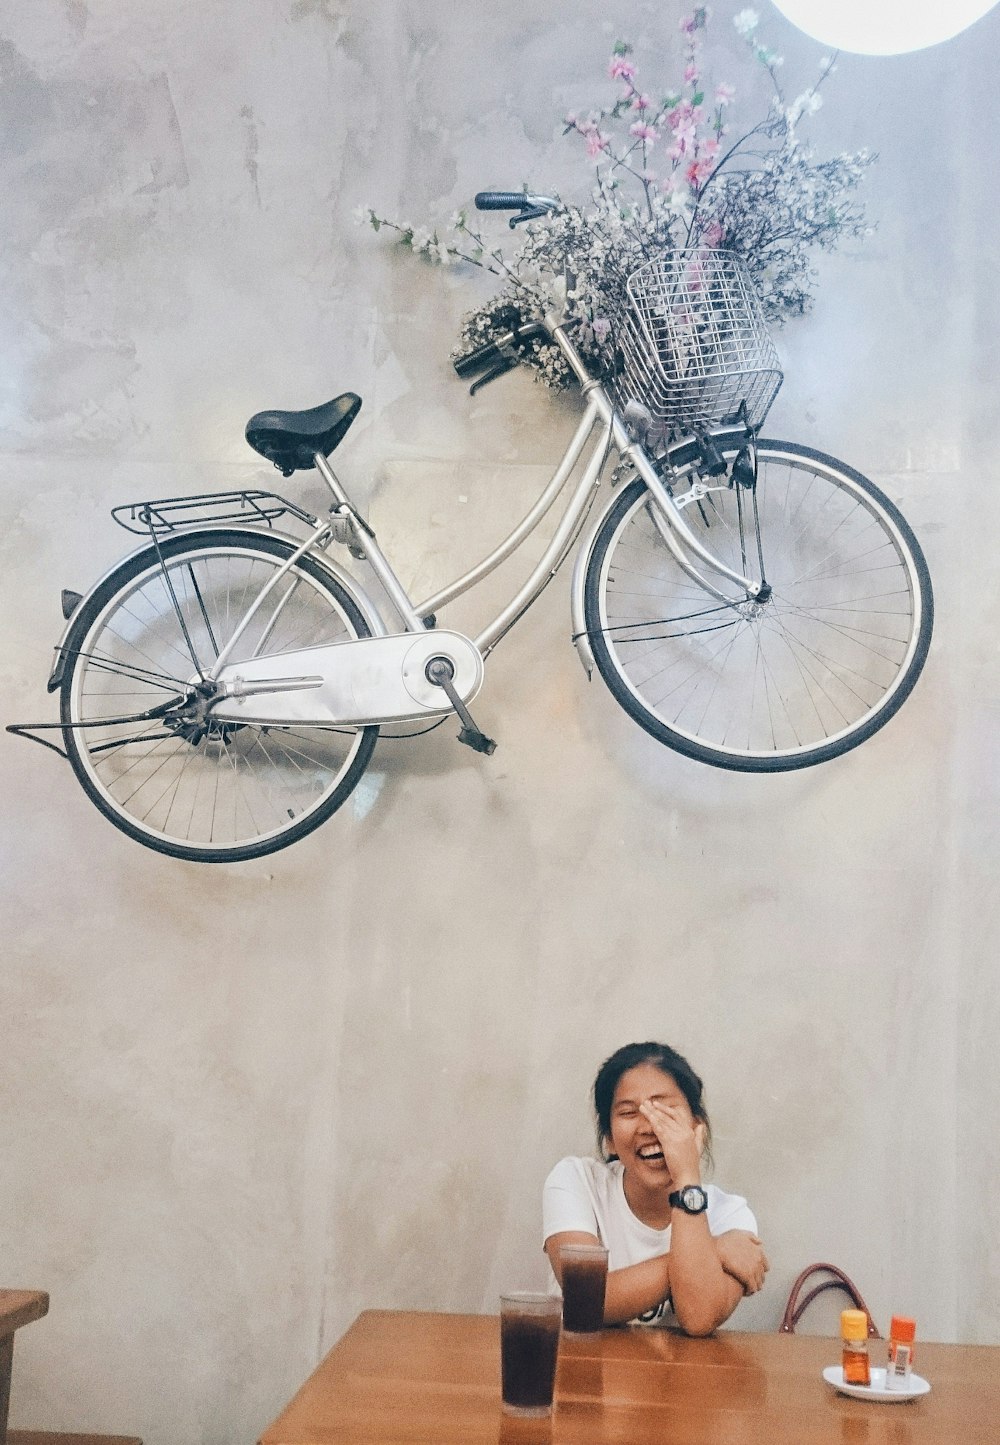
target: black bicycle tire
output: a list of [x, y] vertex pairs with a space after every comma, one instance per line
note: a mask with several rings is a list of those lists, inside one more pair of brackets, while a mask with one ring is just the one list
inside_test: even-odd
[[[116, 594], [160, 559], [170, 560], [189, 551], [195, 553], [219, 547], [262, 551], [284, 560], [296, 549], [286, 538], [234, 529], [219, 529], [163, 539], [158, 551], [153, 545], [123, 560], [84, 602], [65, 641], [66, 669], [60, 688], [60, 718], [67, 755], [78, 782], [97, 809], [124, 834], [155, 852], [185, 861], [219, 863], [248, 861], [278, 852], [309, 835], [341, 807], [365, 773], [380, 730], [375, 724], [361, 729], [361, 743], [346, 773], [336, 788], [311, 811], [268, 839], [229, 848], [202, 848], [169, 843], [130, 823], [104, 796], [94, 784], [79, 752], [71, 711], [71, 695], [80, 647], [91, 627]], [[372, 628], [352, 596], [333, 574], [306, 553], [296, 564], [327, 592], [347, 614], [359, 637], [372, 636]]]
[[833, 740], [779, 756], [740, 755], [697, 741], [674, 729], [644, 708], [621, 677], [603, 633], [601, 610], [601, 579], [606, 555], [623, 517], [647, 489], [639, 477], [627, 484], [605, 516], [593, 543], [585, 577], [584, 600], [585, 622], [596, 665], [616, 701], [633, 720], [658, 741], [691, 759], [730, 771], [765, 773], [791, 771], [827, 762], [852, 750], [880, 730], [899, 710], [912, 691], [926, 663], [933, 628], [934, 602], [929, 569], [916, 535], [897, 507], [866, 475], [815, 448], [763, 438], [756, 443], [759, 456], [766, 458], [769, 453], [788, 453], [841, 474], [883, 510], [910, 555], [920, 600], [920, 617], [916, 645], [905, 671], [899, 675], [892, 691], [867, 719]]

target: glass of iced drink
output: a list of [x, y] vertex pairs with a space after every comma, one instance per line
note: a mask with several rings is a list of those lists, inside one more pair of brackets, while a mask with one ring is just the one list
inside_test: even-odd
[[604, 1246], [584, 1244], [569, 1244], [561, 1246], [562, 1286], [563, 1303], [562, 1310], [563, 1327], [567, 1333], [590, 1333], [603, 1329], [608, 1260], [608, 1251]]
[[501, 1295], [501, 1342], [502, 1407], [506, 1413], [519, 1416], [538, 1417], [548, 1416], [552, 1410], [560, 1328], [560, 1301], [556, 1297], [544, 1294], [514, 1292]]

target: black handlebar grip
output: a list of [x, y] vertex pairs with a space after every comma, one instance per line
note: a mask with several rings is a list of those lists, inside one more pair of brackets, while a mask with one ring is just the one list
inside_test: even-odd
[[522, 192], [492, 191], [481, 191], [475, 195], [474, 202], [476, 208], [483, 211], [496, 210], [521, 210], [530, 204], [528, 197]]
[[490, 343], [456, 359], [453, 364], [457, 375], [464, 378], [492, 363], [499, 359], [500, 353], [498, 346], [494, 343]]

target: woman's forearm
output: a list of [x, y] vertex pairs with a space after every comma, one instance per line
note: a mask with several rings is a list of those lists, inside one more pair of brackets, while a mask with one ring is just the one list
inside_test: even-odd
[[671, 1292], [670, 1255], [663, 1255], [609, 1272], [605, 1300], [604, 1320], [607, 1325], [626, 1323], [657, 1308]]
[[743, 1295], [743, 1285], [724, 1270], [704, 1215], [685, 1215], [675, 1209], [671, 1228], [670, 1287], [674, 1312], [681, 1328], [689, 1335], [708, 1335], [728, 1318]]

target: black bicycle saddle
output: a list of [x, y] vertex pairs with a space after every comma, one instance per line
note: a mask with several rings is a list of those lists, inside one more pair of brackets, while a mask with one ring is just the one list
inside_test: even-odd
[[268, 411], [255, 414], [246, 425], [246, 439], [252, 448], [271, 462], [287, 477], [298, 469], [313, 468], [315, 452], [327, 457], [338, 446], [361, 407], [361, 397], [348, 391], [325, 404], [303, 411]]

